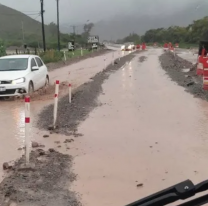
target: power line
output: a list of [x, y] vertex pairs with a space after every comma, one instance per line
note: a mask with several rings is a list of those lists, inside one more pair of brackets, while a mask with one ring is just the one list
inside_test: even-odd
[[23, 15], [32, 16], [39, 14], [40, 12], [39, 13], [29, 14], [22, 13], [18, 14], [12, 14], [4, 13], [0, 13], [0, 15], [11, 16], [19, 16]]
[[34, 19], [33, 17], [33, 20], [37, 20], [39, 16], [40, 18], [41, 14], [40, 12]]

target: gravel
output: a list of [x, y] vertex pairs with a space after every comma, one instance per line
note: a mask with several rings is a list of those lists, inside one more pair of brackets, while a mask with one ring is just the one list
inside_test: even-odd
[[25, 156], [24, 156], [15, 162], [11, 169], [7, 169], [8, 176], [0, 183], [0, 206], [8, 206], [12, 203], [21, 206], [73, 206], [77, 206], [81, 205], [77, 199], [76, 194], [68, 190], [70, 183], [76, 179], [76, 176], [71, 172], [72, 160], [71, 156], [62, 154], [52, 149], [48, 151], [44, 151], [41, 149], [37, 149], [36, 151], [32, 151], [30, 156], [31, 168], [24, 167]]
[[[97, 100], [97, 98], [102, 91], [102, 85], [105, 80], [109, 77], [112, 72], [114, 72], [123, 66], [127, 62], [131, 61], [135, 56], [134, 54], [130, 54], [121, 58], [119, 62], [118, 58], [115, 62], [115, 65], [110, 65], [104, 70], [95, 75], [91, 80], [91, 81], [80, 86], [72, 95], [72, 102], [70, 105], [68, 101], [68, 96], [63, 97], [59, 101], [58, 109], [57, 128], [54, 132], [64, 134], [69, 136], [73, 135], [76, 137], [82, 135], [77, 133], [77, 128], [80, 122], [85, 120], [90, 112], [96, 107], [101, 105]], [[43, 129], [48, 129], [52, 123], [53, 119], [53, 104], [51, 104], [43, 109], [43, 110], [39, 115], [39, 119], [37, 123], [38, 128]]]
[[159, 58], [161, 65], [161, 67], [165, 70], [172, 80], [173, 81], [177, 82], [180, 86], [184, 87], [186, 91], [194, 95], [194, 97], [200, 98], [206, 100], [208, 100], [208, 92], [204, 90], [203, 91], [203, 86], [202, 77], [197, 75], [196, 74], [196, 64], [192, 64], [192, 63], [178, 56], [168, 52], [167, 52], [163, 54], [159, 57]]

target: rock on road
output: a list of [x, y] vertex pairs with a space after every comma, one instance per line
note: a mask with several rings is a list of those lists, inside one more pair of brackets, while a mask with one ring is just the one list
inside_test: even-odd
[[[120, 206], [137, 200], [150, 194], [190, 178], [193, 182], [197, 183], [208, 178], [206, 167], [208, 152], [208, 146], [207, 137], [208, 131], [207, 127], [208, 123], [208, 104], [200, 99], [196, 99], [190, 94], [185, 92], [183, 88], [172, 82], [161, 68], [158, 58], [162, 53], [161, 49], [155, 50], [151, 49], [145, 53], [139, 54], [127, 65], [110, 76], [110, 77], [103, 85], [103, 91], [105, 95], [100, 95], [99, 100], [103, 105], [97, 108], [92, 112], [87, 120], [81, 124], [78, 131], [84, 135], [76, 146], [84, 152], [75, 158], [75, 171], [78, 175], [78, 180], [74, 184], [73, 189], [82, 195], [82, 201], [85, 206], [95, 205], [106, 206]], [[148, 58], [143, 62], [139, 62], [140, 56], [145, 56]]]

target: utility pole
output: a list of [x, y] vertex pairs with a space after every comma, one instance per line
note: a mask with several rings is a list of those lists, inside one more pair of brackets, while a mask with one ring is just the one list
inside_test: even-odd
[[73, 28], [74, 37], [76, 35], [75, 28], [76, 30], [76, 26], [72, 26]]
[[41, 12], [42, 26], [42, 31], [43, 45], [44, 53], [46, 50], [46, 46], [45, 35], [44, 20], [44, 11], [45, 13], [43, 6], [44, 8], [44, 4], [43, 1], [45, 0], [40, 0], [41, 4]]
[[22, 35], [23, 47], [25, 43], [24, 28], [24, 24], [22, 20], [21, 24], [22, 22]]
[[57, 1], [57, 29], [58, 43], [58, 49], [60, 52], [60, 35], [59, 22], [59, 0], [55, 0]]
[[71, 27], [73, 27], [74, 40], [75, 42], [75, 38], [76, 32], [75, 31], [76, 27], [75, 25]]

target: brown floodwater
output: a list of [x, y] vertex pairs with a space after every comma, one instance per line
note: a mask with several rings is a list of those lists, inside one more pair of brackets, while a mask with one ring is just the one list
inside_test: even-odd
[[[99, 100], [103, 105], [93, 110], [88, 119], [80, 125], [78, 132], [84, 134], [77, 146], [82, 153], [75, 158], [74, 172], [78, 175], [78, 180], [73, 184], [73, 189], [81, 194], [82, 203], [86, 206], [98, 205], [101, 206], [121, 206], [137, 200], [150, 194], [190, 178], [195, 183], [207, 179], [208, 175], [206, 167], [208, 155], [208, 103], [201, 100], [193, 98], [191, 94], [185, 92], [183, 88], [171, 81], [160, 67], [158, 57], [162, 51], [149, 49], [146, 53], [140, 54], [116, 73], [112, 74], [108, 80], [103, 84], [103, 91], [105, 95], [100, 95]], [[140, 55], [148, 57], [146, 61], [142, 63], [138, 61]], [[140, 187], [137, 187], [138, 184], [144, 184]]]
[[[3, 163], [8, 161], [15, 160], [23, 154], [23, 151], [17, 149], [25, 146], [25, 127], [24, 120], [25, 116], [24, 107], [24, 100], [11, 101], [5, 100], [0, 99], [0, 129], [1, 133], [0, 156], [0, 168]], [[54, 70], [49, 73], [50, 75], [51, 85], [57, 80], [62, 82], [69, 81], [72, 83], [72, 87], [73, 89], [88, 81], [97, 73], [103, 70], [105, 66], [113, 62], [114, 59], [121, 57], [127, 54], [127, 52], [121, 52], [117, 50], [92, 58], [86, 59], [77, 63]], [[54, 142], [55, 141], [61, 140], [65, 141], [64, 137], [60, 137], [60, 135], [50, 135], [50, 138], [46, 139], [43, 138], [43, 135], [49, 133], [44, 131], [40, 131], [34, 127], [37, 120], [37, 116], [43, 107], [53, 102], [53, 93], [45, 95], [44, 95], [31, 101], [31, 123], [32, 121], [30, 136], [32, 140], [37, 141], [46, 146], [46, 148], [51, 147], [58, 147]], [[1, 167], [0, 172], [0, 182], [3, 178], [3, 172]], [[67, 149], [59, 148], [60, 152], [61, 150], [65, 151]], [[68, 87], [66, 87], [67, 91], [61, 93], [68, 93]], [[70, 71], [70, 77], [68, 76]]]

